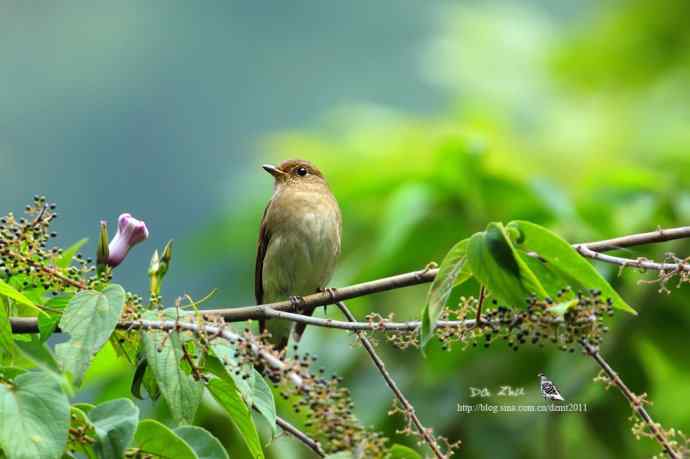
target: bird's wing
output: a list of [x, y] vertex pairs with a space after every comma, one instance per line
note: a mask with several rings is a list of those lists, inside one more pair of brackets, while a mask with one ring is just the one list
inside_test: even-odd
[[257, 304], [263, 304], [263, 289], [262, 278], [263, 264], [270, 239], [270, 234], [267, 228], [266, 219], [271, 202], [270, 200], [264, 211], [261, 222], [259, 235], [257, 243], [257, 251], [255, 269], [255, 297]]

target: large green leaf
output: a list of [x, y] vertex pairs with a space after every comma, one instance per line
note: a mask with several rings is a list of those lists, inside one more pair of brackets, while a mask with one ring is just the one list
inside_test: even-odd
[[134, 435], [139, 417], [139, 410], [130, 399], [117, 399], [100, 404], [89, 411], [88, 416], [95, 429], [96, 441], [94, 449], [100, 459], [118, 459], [122, 458]]
[[60, 369], [55, 357], [48, 346], [44, 343], [35, 335], [32, 334], [29, 341], [16, 341], [17, 349], [21, 355], [40, 368], [47, 371], [50, 375], [54, 377], [63, 390], [71, 397], [73, 394], [73, 389], [69, 382]]
[[228, 454], [219, 440], [203, 428], [196, 426], [182, 426], [175, 429], [174, 433], [184, 440], [192, 449], [199, 459], [229, 459]]
[[273, 394], [270, 388], [261, 374], [254, 369], [253, 372], [253, 406], [268, 422], [274, 435], [278, 435], [278, 429], [276, 423], [276, 408]]
[[465, 239], [455, 244], [446, 255], [441, 263], [437, 274], [429, 289], [426, 304], [422, 312], [421, 321], [420, 337], [422, 346], [425, 346], [432, 337], [435, 325], [447, 302], [453, 288], [470, 278], [472, 274], [468, 268], [466, 262], [466, 250], [470, 239]]
[[17, 342], [18, 349], [25, 357], [41, 368], [48, 370], [56, 374], [60, 373], [59, 365], [51, 351], [46, 344], [42, 343], [35, 335], [32, 335], [30, 341], [25, 341]]
[[133, 447], [139, 449], [141, 453], [151, 455], [154, 457], [162, 459], [197, 459], [195, 452], [183, 439], [166, 426], [152, 419], [146, 419], [139, 422], [134, 438]]
[[207, 386], [210, 392], [216, 400], [225, 410], [241, 435], [254, 459], [263, 459], [264, 456], [257, 430], [252, 418], [250, 410], [241, 397], [236, 387], [229, 381], [214, 377], [208, 381]]
[[152, 371], [161, 393], [166, 401], [173, 417], [178, 423], [192, 423], [201, 400], [203, 389], [202, 384], [194, 380], [192, 376], [180, 366], [183, 359], [183, 352], [179, 334], [172, 331], [169, 335], [164, 332], [152, 330], [142, 332], [142, 338], [145, 354], [149, 367]]
[[501, 223], [490, 223], [485, 232], [477, 233], [471, 237], [467, 251], [467, 262], [474, 276], [498, 299], [512, 306], [522, 305], [529, 296], [533, 294], [543, 298], [548, 295], [535, 275], [517, 253], [506, 233], [505, 229]]
[[[611, 298], [614, 307], [635, 314], [635, 310], [626, 303], [620, 296], [589, 262], [582, 257], [568, 242], [549, 230], [536, 224], [524, 221], [513, 221], [507, 227], [516, 230], [515, 246], [522, 251], [523, 258], [533, 258], [532, 265], [540, 265], [543, 270], [547, 272], [544, 276], [551, 276], [549, 283], [558, 288], [569, 286], [576, 290], [581, 289], [599, 289], [605, 298]], [[536, 253], [537, 258], [529, 256], [530, 252]]]
[[70, 408], [67, 397], [61, 390], [55, 379], [42, 371], [32, 371], [18, 375], [12, 383], [0, 382], [0, 446], [8, 459], [43, 459], [60, 458], [66, 446], [70, 421]]
[[391, 448], [385, 459], [420, 459], [423, 457], [414, 450], [406, 446], [398, 444], [394, 444]]
[[92, 291], [83, 291], [76, 294], [69, 303], [60, 321], [60, 327], [62, 331], [70, 335], [70, 341], [56, 345], [57, 358], [65, 372], [71, 375], [75, 384], [79, 384], [93, 357], [102, 347], [115, 329], [123, 309], [125, 301], [125, 291], [121, 286], [113, 284], [105, 288], [102, 292]]

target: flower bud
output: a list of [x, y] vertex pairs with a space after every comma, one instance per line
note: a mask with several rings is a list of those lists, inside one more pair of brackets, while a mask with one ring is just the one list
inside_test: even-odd
[[172, 248], [173, 240], [169, 240], [166, 244], [163, 250], [162, 256], [159, 256], [158, 250], [154, 251], [149, 267], [150, 285], [150, 289], [152, 297], [158, 296], [160, 293], [161, 284], [164, 277], [168, 270], [172, 255]]
[[108, 246], [109, 242], [108, 230], [106, 221], [101, 220], [100, 223], [99, 237], [98, 241], [96, 259], [97, 271], [99, 274], [103, 273], [108, 262], [109, 250]]
[[107, 260], [107, 264], [112, 267], [118, 266], [125, 258], [131, 248], [149, 237], [149, 232], [144, 222], [136, 219], [128, 213], [124, 213], [118, 219], [118, 229], [117, 233], [109, 245], [109, 254]]

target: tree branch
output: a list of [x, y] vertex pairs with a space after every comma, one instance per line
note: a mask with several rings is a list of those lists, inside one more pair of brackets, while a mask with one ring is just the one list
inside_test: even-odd
[[620, 377], [610, 366], [599, 352], [598, 348], [581, 339], [580, 343], [586, 352], [602, 369], [606, 374], [609, 379], [620, 391], [628, 401], [635, 412], [650, 429], [658, 443], [659, 443], [669, 457], [673, 459], [680, 459], [681, 457], [673, 448], [659, 424], [654, 422], [644, 406], [641, 397], [639, 397], [630, 390]]
[[690, 272], [690, 264], [684, 263], [659, 263], [642, 258], [634, 259], [613, 256], [597, 252], [584, 245], [578, 245], [574, 248], [583, 256], [593, 259], [625, 267], [629, 267], [670, 272], [679, 272], [683, 271]]
[[[404, 409], [406, 414], [413, 423], [424, 440], [429, 446], [438, 459], [445, 459], [448, 457], [443, 454], [439, 446], [431, 433], [431, 429], [425, 428], [417, 416], [414, 407], [405, 397], [390, 374], [386, 369], [384, 363], [375, 350], [372, 344], [361, 330], [356, 330], [355, 332], [363, 346], [368, 353], [387, 384]], [[344, 302], [339, 301], [335, 303], [350, 322], [356, 322], [356, 319]]]
[[[438, 268], [428, 268], [392, 276], [305, 296], [299, 307], [307, 310], [362, 296], [431, 282], [438, 272]], [[665, 229], [647, 233], [636, 234], [594, 242], [573, 244], [573, 248], [580, 249], [580, 253], [584, 256], [596, 259], [601, 256], [600, 252], [625, 247], [661, 242], [690, 237], [690, 226], [684, 227]], [[289, 301], [283, 301], [263, 305], [205, 310], [201, 312], [207, 317], [221, 317], [227, 322], [236, 322], [269, 318], [267, 311], [271, 310], [289, 312], [295, 312], [294, 305]], [[11, 318], [13, 333], [38, 333], [37, 318]], [[635, 266], [628, 263], [627, 266]]]
[[303, 443], [315, 453], [320, 457], [325, 457], [325, 453], [318, 442], [314, 440], [307, 435], [285, 420], [280, 417], [276, 417], [276, 421], [277, 425], [281, 427], [284, 431], [288, 433]]
[[655, 231], [624, 236], [600, 241], [577, 244], [573, 246], [582, 245], [596, 252], [604, 252], [629, 247], [663, 242], [680, 239], [690, 238], [690, 226], [665, 229], [659, 229]]

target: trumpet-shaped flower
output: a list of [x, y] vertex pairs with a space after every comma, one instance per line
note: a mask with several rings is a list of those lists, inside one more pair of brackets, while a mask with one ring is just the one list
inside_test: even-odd
[[130, 249], [137, 244], [145, 240], [149, 237], [149, 232], [144, 222], [133, 217], [128, 213], [124, 213], [118, 217], [118, 227], [117, 232], [108, 247], [108, 252], [107, 264], [112, 267], [118, 266], [126, 257]]

